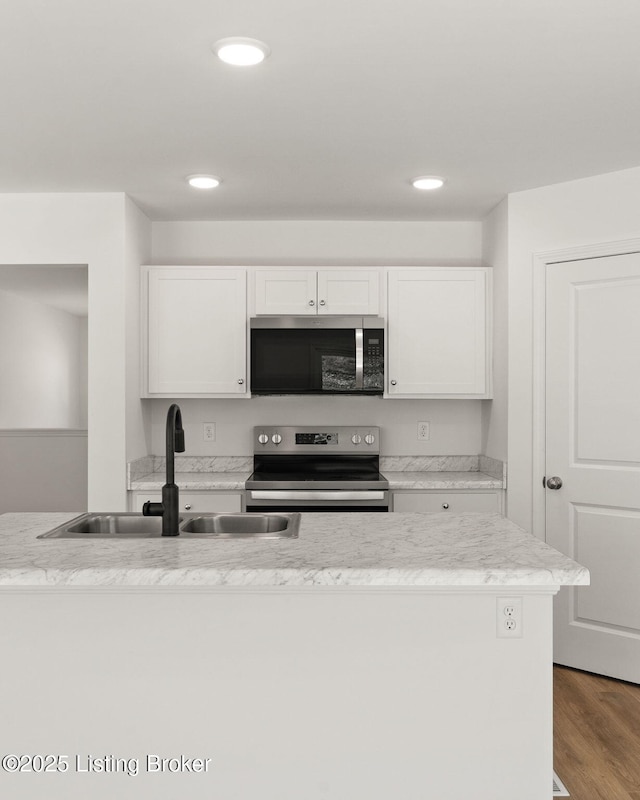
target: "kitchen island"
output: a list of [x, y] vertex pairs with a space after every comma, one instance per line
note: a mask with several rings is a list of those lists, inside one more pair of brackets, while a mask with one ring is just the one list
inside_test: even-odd
[[[228, 541], [175, 539], [89, 540], [35, 539], [72, 514], [9, 514], [0, 516], [0, 591], [2, 598], [1, 754], [67, 756], [68, 769], [33, 773], [0, 771], [0, 795], [13, 798], [165, 798], [267, 800], [383, 800], [396, 796], [450, 800], [544, 800], [552, 793], [552, 598], [561, 585], [588, 584], [588, 571], [496, 514], [362, 514], [303, 514], [299, 540]], [[505, 608], [514, 609], [516, 629], [506, 625]]]

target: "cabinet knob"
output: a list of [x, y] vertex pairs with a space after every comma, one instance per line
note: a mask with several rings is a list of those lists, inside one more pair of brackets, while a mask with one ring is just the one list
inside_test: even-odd
[[393, 386], [397, 385], [397, 381], [396, 380], [392, 380], [391, 379], [390, 384]]
[[442, 504], [442, 508], [446, 510], [449, 509], [449, 503], [446, 503], [446, 502]]
[[187, 511], [191, 510], [192, 507], [191, 504], [187, 503], [184, 507]]
[[319, 304], [321, 305], [319, 306], [324, 306], [326, 305], [325, 300], [321, 300]]
[[314, 300], [310, 300], [308, 304], [310, 305], [308, 306], [313, 306], [315, 305], [315, 301]]
[[241, 385], [244, 383], [244, 379], [240, 378], [239, 380], [238, 378], [238, 384]]

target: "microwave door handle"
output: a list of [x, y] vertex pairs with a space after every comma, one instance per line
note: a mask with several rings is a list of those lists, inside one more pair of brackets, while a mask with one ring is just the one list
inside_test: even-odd
[[355, 328], [355, 386], [356, 390], [362, 390], [364, 387], [364, 355], [363, 332], [363, 328]]

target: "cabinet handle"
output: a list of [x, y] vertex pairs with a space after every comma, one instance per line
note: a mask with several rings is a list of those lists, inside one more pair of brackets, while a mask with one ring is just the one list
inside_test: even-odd
[[308, 306], [313, 306], [315, 305], [315, 301], [314, 300], [310, 300], [308, 304], [310, 305]]
[[449, 509], [449, 503], [446, 503], [446, 502], [442, 504], [442, 508], [446, 510]]
[[186, 505], [185, 503], [185, 510], [190, 511], [192, 507], [191, 504], [187, 503]]
[[390, 382], [392, 386], [393, 386], [397, 385], [397, 381], [395, 380], [391, 380]]
[[244, 379], [240, 378], [239, 380], [238, 378], [238, 384], [241, 385], [244, 383]]
[[320, 306], [324, 306], [326, 305], [325, 300], [321, 300], [320, 302]]

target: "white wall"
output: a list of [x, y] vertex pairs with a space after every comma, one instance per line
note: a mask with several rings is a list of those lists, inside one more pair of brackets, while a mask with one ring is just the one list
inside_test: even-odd
[[532, 475], [533, 380], [533, 304], [532, 295], [534, 254], [544, 251], [636, 238], [640, 236], [640, 168], [635, 168], [509, 195], [509, 353], [508, 358], [509, 380], [508, 458], [509, 480], [508, 516], [518, 524], [531, 530], [534, 492], [538, 491], [543, 475]]
[[374, 265], [481, 265], [481, 222], [297, 221], [237, 221], [231, 222], [152, 222], [152, 263], [157, 264], [321, 265], [363, 264]]
[[[239, 222], [152, 222], [152, 261], [156, 264], [192, 265], [196, 264], [229, 265], [480, 265], [482, 260], [482, 225], [478, 222], [387, 222], [297, 221]], [[243, 400], [180, 401], [186, 433], [188, 455], [248, 455], [252, 453], [251, 428], [261, 424], [371, 424], [383, 427], [383, 450], [385, 454], [405, 455], [477, 454], [481, 447], [481, 401], [383, 400], [375, 398], [306, 398], [278, 397]], [[164, 418], [169, 401], [149, 400], [153, 416], [151, 453], [164, 454]], [[202, 435], [202, 422], [217, 422], [217, 442], [205, 444]], [[417, 440], [417, 421], [431, 421], [431, 441], [422, 443]]]
[[482, 423], [483, 433], [482, 452], [488, 456], [507, 462], [508, 355], [508, 199], [504, 199], [483, 222], [483, 241], [482, 248], [483, 264], [492, 267], [493, 281], [493, 400], [483, 401]]
[[[128, 384], [127, 318], [126, 297], [128, 279], [126, 271], [134, 268], [125, 257], [125, 195], [113, 193], [87, 194], [0, 194], [0, 264], [88, 264], [89, 312], [88, 345], [89, 353], [88, 376], [88, 488], [89, 508], [96, 510], [126, 509], [127, 413], [128, 400], [140, 387]], [[128, 434], [139, 438], [132, 426], [140, 423], [132, 420]]]
[[151, 248], [151, 222], [129, 198], [125, 198], [124, 218], [125, 232], [125, 252], [126, 334], [126, 383], [127, 387], [126, 410], [126, 453], [127, 461], [134, 460], [150, 453], [151, 424], [150, 415], [146, 413], [140, 399], [141, 346], [140, 339], [140, 265], [149, 263]]
[[0, 429], [13, 428], [86, 428], [87, 369], [87, 330], [86, 319], [12, 292], [0, 291], [0, 374], [2, 378], [2, 390], [0, 394]]
[[[182, 413], [186, 444], [185, 455], [251, 455], [253, 451], [252, 428], [258, 425], [301, 425], [316, 424], [328, 427], [332, 425], [371, 425], [381, 427], [381, 446], [383, 455], [474, 455], [481, 452], [481, 402], [476, 400], [391, 400], [368, 397], [256, 397], [249, 400], [178, 400]], [[170, 400], [146, 400], [152, 409], [152, 454], [165, 454], [165, 419]], [[431, 421], [431, 439], [426, 442], [417, 442], [417, 421]], [[204, 442], [202, 422], [216, 422], [216, 442]]]
[[27, 511], [48, 511], [81, 512], [87, 509], [87, 431], [53, 430], [1, 430], [0, 435], [0, 513]]

